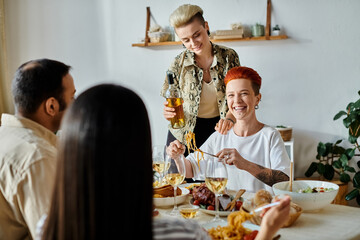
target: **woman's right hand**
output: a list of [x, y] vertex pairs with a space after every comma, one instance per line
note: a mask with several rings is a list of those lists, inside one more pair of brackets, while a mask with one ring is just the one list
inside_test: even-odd
[[167, 119], [169, 121], [174, 117], [176, 116], [175, 109], [176, 108], [168, 107], [168, 102], [166, 102], [168, 101], [164, 102], [164, 107], [163, 114], [166, 120]]
[[286, 196], [280, 200], [280, 204], [269, 209], [261, 214], [262, 220], [259, 233], [255, 239], [255, 240], [272, 239], [272, 238], [275, 234], [288, 220], [289, 215], [290, 211], [290, 204], [291, 200], [289, 196]]
[[175, 159], [179, 157], [179, 156], [184, 154], [185, 152], [185, 147], [180, 141], [176, 140], [172, 142], [171, 142], [167, 148], [166, 151], [169, 156], [173, 159]]

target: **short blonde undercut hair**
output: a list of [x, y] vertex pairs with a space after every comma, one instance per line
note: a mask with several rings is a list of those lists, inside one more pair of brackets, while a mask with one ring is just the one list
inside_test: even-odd
[[170, 16], [169, 20], [172, 27], [177, 28], [186, 25], [194, 20], [195, 17], [199, 18], [200, 22], [204, 24], [203, 11], [199, 6], [195, 5], [188, 4], [184, 4], [177, 8]]

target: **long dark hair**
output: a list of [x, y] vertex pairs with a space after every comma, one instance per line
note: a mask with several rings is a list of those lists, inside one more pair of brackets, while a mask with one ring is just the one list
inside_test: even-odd
[[43, 239], [110, 239], [114, 236], [124, 237], [129, 236], [136, 238], [141, 235], [151, 239], [152, 233], [151, 221], [152, 215], [152, 177], [151, 136], [148, 115], [144, 104], [140, 97], [132, 91], [119, 85], [103, 84], [91, 88], [80, 95], [68, 110], [64, 118], [58, 155], [58, 166], [52, 202], [47, 220], [44, 226]]

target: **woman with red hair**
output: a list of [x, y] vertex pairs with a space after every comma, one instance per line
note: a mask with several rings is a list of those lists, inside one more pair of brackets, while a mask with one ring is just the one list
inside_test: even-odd
[[[243, 188], [251, 192], [255, 192], [261, 189], [265, 189], [272, 193], [271, 186], [278, 182], [289, 180], [290, 164], [290, 160], [286, 152], [284, 144], [280, 134], [277, 130], [257, 120], [256, 113], [261, 97], [260, 89], [262, 80], [258, 73], [253, 69], [246, 67], [235, 67], [229, 70], [224, 80], [226, 87], [226, 97], [229, 110], [236, 119], [234, 126], [225, 136], [215, 131], [200, 148], [203, 152], [213, 153], [228, 164], [228, 179], [227, 188], [235, 190]], [[196, 154], [189, 154], [186, 159], [187, 173], [186, 177], [198, 180], [204, 180], [204, 172], [206, 168], [206, 161], [200, 161], [200, 168], [197, 166]], [[178, 141], [173, 141], [166, 151], [174, 157], [184, 153], [184, 146]]]

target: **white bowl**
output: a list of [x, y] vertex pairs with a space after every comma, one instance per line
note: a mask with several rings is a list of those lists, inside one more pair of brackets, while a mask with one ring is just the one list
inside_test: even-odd
[[[174, 204], [174, 197], [167, 197], [163, 198], [153, 198], [153, 202], [156, 207], [162, 207], [173, 206]], [[182, 194], [181, 195], [176, 197], [176, 200], [177, 204], [183, 203], [185, 201], [187, 197], [190, 192], [188, 189], [181, 187], [179, 188], [182, 190]]]
[[[333, 201], [337, 194], [340, 187], [336, 184], [324, 181], [306, 180], [300, 180], [298, 181], [293, 181], [292, 188], [292, 192], [289, 191], [289, 182], [280, 182], [273, 185], [272, 188], [275, 195], [287, 194], [287, 195], [291, 196], [293, 202], [297, 204], [302, 207], [303, 211], [312, 211], [322, 209]], [[326, 192], [308, 193], [298, 193], [299, 190], [308, 188], [308, 187], [312, 188], [316, 187], [333, 188], [334, 190]]]

